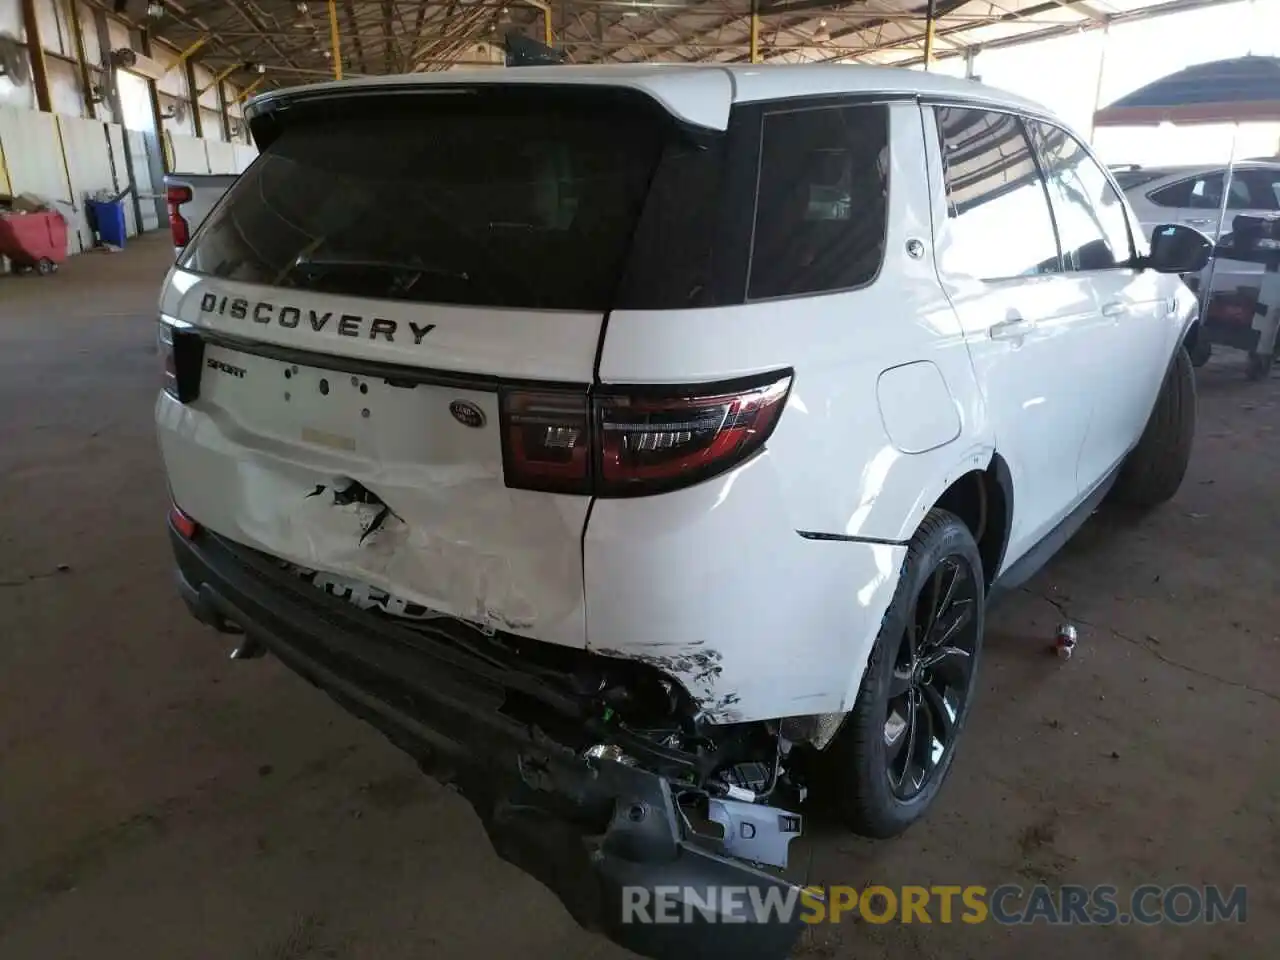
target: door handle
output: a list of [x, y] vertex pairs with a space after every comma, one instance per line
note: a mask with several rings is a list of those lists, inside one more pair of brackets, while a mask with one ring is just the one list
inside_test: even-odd
[[1187, 225], [1202, 226], [1212, 225], [1215, 221], [1211, 218], [1184, 218], [1183, 223]]
[[1031, 321], [1018, 317], [996, 322], [989, 329], [990, 338], [994, 340], [1020, 340], [1025, 337], [1033, 325]]
[[1101, 312], [1104, 317], [1117, 317], [1127, 312], [1128, 308], [1124, 302], [1116, 301], [1105, 303], [1101, 308]]

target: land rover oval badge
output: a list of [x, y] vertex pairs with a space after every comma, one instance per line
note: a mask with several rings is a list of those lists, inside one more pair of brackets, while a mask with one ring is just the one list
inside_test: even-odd
[[486, 421], [484, 413], [479, 407], [470, 402], [462, 400], [454, 400], [449, 407], [450, 412], [457, 421], [465, 426], [475, 428], [483, 427]]

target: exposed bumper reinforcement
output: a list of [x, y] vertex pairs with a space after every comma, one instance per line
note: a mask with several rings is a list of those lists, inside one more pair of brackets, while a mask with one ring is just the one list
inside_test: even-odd
[[[431, 774], [455, 783], [477, 812], [498, 854], [553, 890], [577, 922], [644, 956], [681, 959], [731, 956], [744, 960], [773, 960], [787, 956], [802, 930], [797, 888], [785, 880], [716, 851], [716, 841], [692, 837], [683, 825], [667, 777], [621, 763], [588, 761], [541, 730], [504, 712], [510, 696], [544, 695], [554, 704], [555, 692], [536, 689], [536, 678], [512, 678], [510, 671], [328, 597], [206, 532], [189, 541], [171, 530], [180, 593], [197, 619], [226, 631], [242, 630], [248, 643], [260, 645], [419, 760]], [[747, 909], [735, 903], [733, 922], [725, 922], [724, 901], [706, 896], [711, 888], [746, 890]], [[662, 914], [676, 922], [634, 922], [655, 912], [653, 893], [660, 886], [671, 903]], [[788, 914], [753, 915], [748, 904], [794, 903]], [[698, 898], [688, 910], [679, 905], [689, 890]]]

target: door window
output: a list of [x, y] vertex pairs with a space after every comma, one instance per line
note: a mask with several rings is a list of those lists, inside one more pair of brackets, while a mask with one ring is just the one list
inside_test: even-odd
[[[1207, 210], [1221, 210], [1224, 174], [1219, 172], [1194, 177], [1152, 192], [1148, 197], [1156, 206]], [[1270, 210], [1280, 209], [1280, 175], [1258, 170], [1247, 170], [1233, 172], [1227, 210], [1265, 209]]]
[[884, 104], [797, 109], [764, 115], [748, 295], [753, 299], [837, 291], [865, 285], [875, 278], [883, 258], [887, 225], [888, 157], [888, 109]]
[[992, 280], [1060, 272], [1059, 252], [1044, 185], [1020, 120], [1015, 115], [965, 108], [944, 107], [936, 109], [946, 186], [951, 241], [947, 255], [946, 268], [985, 280]]
[[1060, 128], [1038, 121], [1027, 121], [1028, 129], [1036, 146], [1049, 188], [1050, 199], [1066, 268], [1077, 271], [1105, 269], [1129, 262], [1132, 256], [1128, 219], [1120, 196], [1104, 172], [1076, 139]]

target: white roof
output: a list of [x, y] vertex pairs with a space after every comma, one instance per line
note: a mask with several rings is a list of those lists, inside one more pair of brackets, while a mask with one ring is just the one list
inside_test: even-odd
[[444, 71], [373, 77], [323, 83], [276, 91], [253, 98], [250, 107], [278, 100], [336, 90], [419, 85], [530, 84], [608, 85], [637, 89], [656, 99], [670, 112], [688, 122], [712, 129], [726, 129], [731, 104], [797, 97], [845, 93], [866, 94], [884, 93], [942, 97], [961, 97], [1013, 109], [1047, 114], [1047, 109], [1025, 98], [971, 81], [900, 68], [845, 64], [730, 65], [700, 64], [597, 64]]

